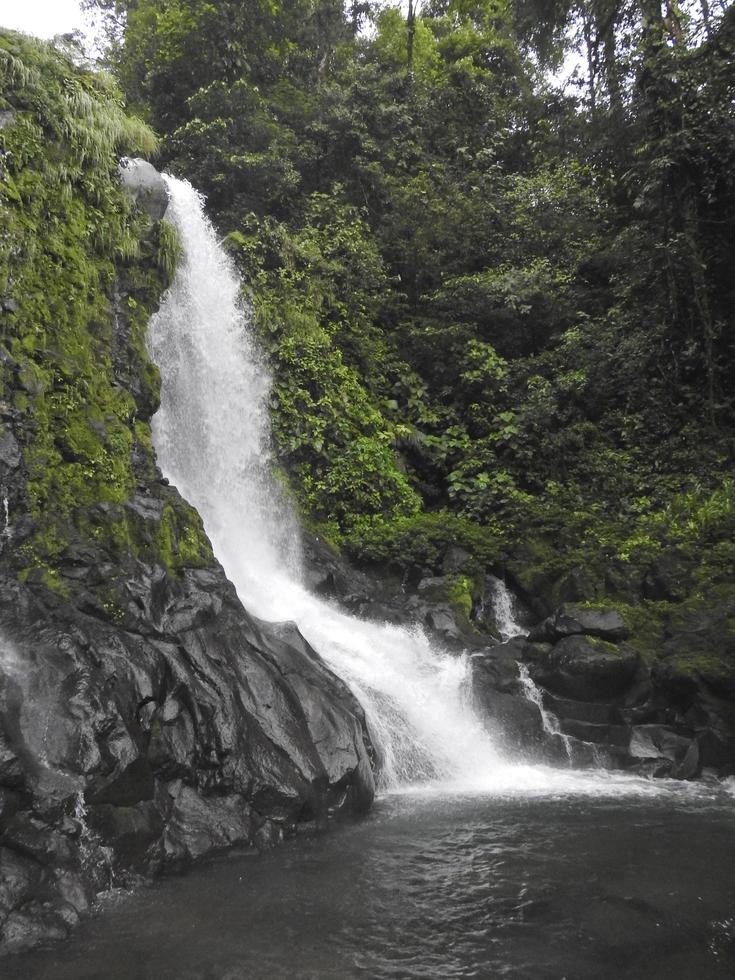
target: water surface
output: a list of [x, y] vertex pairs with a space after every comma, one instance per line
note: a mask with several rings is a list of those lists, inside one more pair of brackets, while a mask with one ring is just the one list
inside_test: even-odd
[[733, 980], [735, 965], [735, 807], [725, 795], [663, 791], [655, 797], [572, 796], [565, 798], [407, 794], [384, 797], [365, 821], [341, 826], [326, 834], [304, 836], [264, 855], [232, 854], [204, 863], [183, 877], [168, 878], [131, 896], [108, 899], [100, 913], [85, 922], [67, 945], [2, 962], [6, 980], [291, 980], [510, 978], [514, 980]]

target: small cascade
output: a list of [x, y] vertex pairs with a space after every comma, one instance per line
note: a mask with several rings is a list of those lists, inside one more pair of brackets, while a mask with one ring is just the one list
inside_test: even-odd
[[526, 664], [519, 664], [519, 676], [524, 694], [527, 699], [538, 707], [541, 717], [544, 732], [550, 736], [559, 738], [564, 748], [569, 765], [582, 765], [602, 769], [606, 767], [606, 760], [603, 752], [597, 744], [572, 737], [564, 733], [555, 714], [545, 707], [542, 693], [531, 677]]
[[115, 876], [112, 863], [113, 849], [102, 845], [96, 833], [88, 826], [88, 813], [83, 792], [79, 791], [75, 796], [74, 818], [79, 827], [79, 849], [81, 864], [84, 870], [93, 877], [101, 891], [109, 891], [115, 886]]
[[2, 521], [2, 527], [0, 530], [0, 553], [4, 550], [6, 542], [10, 540], [12, 536], [12, 532], [10, 524], [9, 499], [7, 493], [2, 493], [2, 513], [0, 517]]
[[526, 664], [519, 664], [519, 676], [524, 694], [527, 699], [538, 707], [544, 732], [550, 736], [558, 737], [563, 744], [570, 766], [573, 758], [571, 737], [562, 733], [557, 717], [544, 706], [542, 693], [531, 677]]
[[528, 631], [523, 628], [517, 620], [516, 604], [512, 594], [503, 580], [494, 576], [489, 576], [491, 592], [492, 619], [500, 634], [502, 640], [505, 641], [515, 636], [526, 636]]

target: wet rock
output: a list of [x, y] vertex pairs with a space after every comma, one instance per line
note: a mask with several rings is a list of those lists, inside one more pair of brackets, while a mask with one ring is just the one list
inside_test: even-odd
[[26, 951], [43, 942], [65, 939], [70, 929], [60, 909], [51, 911], [36, 903], [31, 903], [22, 910], [11, 912], [0, 928], [0, 951], [16, 953]]
[[30, 895], [38, 877], [39, 872], [28, 859], [23, 857], [15, 851], [0, 845], [0, 918], [23, 903]]
[[642, 589], [644, 598], [655, 601], [680, 601], [685, 598], [689, 591], [691, 584], [692, 566], [691, 559], [674, 551], [663, 554], [648, 567], [643, 580]]
[[604, 726], [616, 724], [620, 719], [619, 712], [615, 705], [607, 702], [595, 702], [581, 701], [558, 697], [553, 695], [548, 692], [544, 692], [543, 699], [544, 707], [551, 712], [561, 721], [567, 720], [587, 723]]
[[[374, 796], [375, 787], [371, 761], [372, 749], [366, 736], [367, 726], [363, 709], [346, 684], [332, 674], [316, 652], [307, 642], [293, 622], [267, 626], [267, 632], [261, 623], [260, 643], [272, 654], [274, 663], [293, 691], [304, 714], [310, 735], [329, 783], [336, 789], [349, 788], [349, 808], [360, 813], [368, 808]], [[327, 701], [322, 694], [327, 684], [332, 688], [332, 697]]]
[[168, 863], [194, 860], [213, 850], [223, 849], [237, 843], [251, 842], [254, 830], [250, 814], [250, 808], [243, 797], [204, 797], [191, 787], [182, 786], [174, 802], [172, 812], [166, 826], [163, 843], [164, 852]]
[[21, 460], [20, 448], [16, 439], [10, 430], [6, 430], [0, 434], [0, 478], [4, 475], [8, 475], [19, 467]]
[[[682, 763], [692, 748], [693, 744], [691, 736], [678, 733], [670, 727], [659, 725], [640, 725], [632, 727], [630, 736], [629, 753], [634, 759], [665, 759], [677, 764]], [[695, 772], [698, 764], [698, 751], [694, 765]]]
[[170, 815], [170, 806], [161, 806], [152, 800], [130, 806], [105, 804], [89, 806], [87, 820], [90, 827], [100, 840], [113, 841], [116, 863], [120, 867], [143, 873], [156, 868], [161, 857], [162, 839], [167, 820]]
[[126, 619], [125, 627], [105, 620], [103, 608], [91, 615], [57, 600], [52, 607], [39, 604], [33, 591], [10, 578], [0, 580], [0, 716], [2, 723], [0, 746], [0, 845], [24, 856], [11, 890], [24, 893], [6, 913], [0, 948], [19, 949], [65, 934], [83, 904], [79, 896], [105, 885], [110, 869], [152, 873], [236, 843], [257, 843], [272, 823], [271, 839], [290, 832], [301, 819], [326, 821], [331, 813], [364, 812], [374, 797], [373, 754], [362, 709], [346, 686], [335, 677], [292, 624], [270, 625], [249, 618], [219, 568], [188, 570], [174, 579], [154, 569], [139, 567], [123, 585], [132, 594], [150, 592]]
[[445, 552], [442, 562], [443, 571], [447, 574], [454, 574], [463, 572], [472, 562], [472, 555], [466, 550], [458, 546], [452, 545]]
[[473, 698], [476, 709], [493, 735], [509, 748], [525, 755], [533, 754], [545, 740], [542, 718], [538, 706], [526, 698], [519, 672], [519, 662], [522, 658], [526, 641], [519, 637], [472, 656], [472, 682]]
[[570, 719], [565, 719], [561, 724], [562, 732], [584, 742], [604, 745], [610, 747], [625, 748], [629, 745], [630, 736], [629, 729], [622, 725], [600, 724]]
[[158, 220], [162, 219], [168, 205], [168, 191], [165, 181], [158, 171], [148, 162], [139, 158], [131, 158], [123, 157], [120, 161], [118, 170], [122, 184], [127, 193], [135, 200], [136, 204], [152, 218]]
[[615, 610], [604, 608], [589, 608], [566, 603], [530, 632], [529, 640], [536, 641], [554, 642], [567, 636], [585, 635], [616, 643], [626, 639], [630, 634], [621, 614]]
[[455, 641], [461, 640], [462, 632], [457, 623], [453, 610], [447, 606], [436, 606], [426, 608], [421, 618], [426, 625], [434, 632], [446, 640]]
[[341, 599], [351, 598], [353, 603], [358, 596], [360, 601], [367, 602], [372, 587], [367, 577], [348, 564], [327, 542], [315, 535], [302, 533], [302, 564], [305, 587], [314, 594]]
[[283, 839], [283, 828], [277, 824], [270, 820], [266, 819], [261, 824], [256, 831], [253, 842], [256, 848], [260, 851], [264, 851], [269, 850], [279, 845]]
[[614, 645], [577, 634], [562, 638], [546, 653], [541, 654], [529, 668], [534, 681], [557, 695], [577, 700], [588, 701], [611, 699], [621, 695], [634, 679], [639, 665], [639, 654], [631, 647]]

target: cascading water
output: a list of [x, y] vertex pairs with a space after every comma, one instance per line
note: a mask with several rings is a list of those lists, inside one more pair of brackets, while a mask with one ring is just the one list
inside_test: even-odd
[[526, 664], [519, 664], [519, 673], [521, 685], [527, 699], [538, 707], [544, 732], [552, 736], [557, 736], [563, 745], [568, 759], [571, 763], [572, 758], [571, 741], [569, 737], [562, 732], [558, 720], [554, 714], [545, 708], [542, 693], [531, 677]]
[[161, 408], [152, 423], [159, 464], [167, 477], [200, 512], [216, 553], [247, 609], [264, 620], [294, 620], [306, 638], [349, 685], [363, 705], [382, 758], [382, 781], [390, 787], [417, 781], [455, 778], [491, 770], [499, 764], [498, 753], [468, 705], [469, 660], [445, 655], [433, 649], [422, 631], [358, 621], [308, 593], [298, 581], [298, 532], [269, 475], [268, 375], [250, 339], [246, 315], [238, 301], [239, 282], [203, 213], [203, 199], [187, 183], [168, 178], [171, 197], [169, 215], [178, 228], [184, 247], [184, 258], [176, 279], [150, 330], [150, 351], [162, 374]]
[[489, 575], [492, 593], [492, 609], [494, 621], [503, 641], [519, 635], [526, 636], [527, 632], [517, 621], [514, 599], [506, 584], [500, 579]]
[[167, 217], [176, 224], [185, 252], [173, 284], [150, 327], [150, 351], [162, 374], [161, 408], [153, 420], [154, 442], [162, 472], [200, 512], [216, 553], [247, 610], [264, 620], [295, 620], [301, 632], [337, 674], [348, 683], [363, 706], [381, 758], [381, 785], [389, 790], [420, 783], [473, 791], [552, 793], [656, 793], [652, 786], [611, 774], [597, 774], [595, 784], [584, 774], [504, 761], [469, 704], [470, 658], [451, 656], [433, 647], [422, 630], [361, 621], [308, 593], [299, 581], [298, 529], [269, 475], [268, 374], [250, 338], [247, 315], [238, 301], [239, 281], [203, 212], [203, 199], [189, 184], [169, 177], [170, 202]]

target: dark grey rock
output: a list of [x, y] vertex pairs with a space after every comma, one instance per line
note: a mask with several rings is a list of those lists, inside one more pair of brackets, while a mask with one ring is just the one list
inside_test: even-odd
[[0, 949], [17, 950], [66, 934], [91, 894], [108, 883], [111, 869], [149, 874], [237, 843], [263, 847], [290, 833], [303, 820], [326, 822], [331, 814], [364, 812], [374, 795], [373, 754], [362, 710], [347, 687], [333, 674], [292, 624], [266, 625], [247, 616], [220, 568], [188, 570], [175, 579], [142, 565], [120, 586], [133, 594], [149, 592], [146, 602], [132, 602], [123, 627], [59, 601], [53, 608], [40, 604], [33, 590], [7, 578], [0, 580], [0, 720], [0, 852], [23, 856], [0, 873], [7, 892], [0, 892]]
[[624, 748], [628, 746], [630, 739], [629, 729], [622, 725], [601, 724], [569, 719], [565, 719], [561, 724], [562, 732], [584, 742], [609, 746]]
[[318, 536], [302, 531], [301, 553], [303, 581], [307, 589], [315, 594], [341, 600], [345, 606], [355, 607], [361, 604], [376, 600], [380, 591], [379, 583], [371, 581], [367, 575], [356, 569], [328, 543]]
[[678, 733], [666, 726], [660, 725], [641, 725], [631, 728], [629, 752], [633, 758], [644, 759], [653, 759], [662, 758], [678, 763], [682, 762], [692, 746], [692, 738]]
[[598, 640], [575, 634], [559, 640], [548, 652], [541, 655], [529, 668], [534, 681], [554, 694], [577, 700], [591, 701], [612, 699], [622, 694], [635, 678], [639, 663], [639, 655], [635, 650], [625, 645], [617, 646]]
[[546, 741], [541, 713], [537, 705], [527, 698], [520, 678], [519, 665], [526, 642], [523, 638], [519, 637], [472, 655], [472, 688], [475, 707], [493, 736], [508, 748], [524, 757], [538, 757], [541, 749]]
[[448, 548], [444, 556], [442, 564], [444, 572], [449, 574], [461, 572], [468, 567], [472, 560], [471, 554], [463, 548], [453, 545]]
[[548, 692], [544, 692], [543, 700], [545, 709], [551, 712], [561, 721], [567, 720], [602, 725], [614, 725], [620, 721], [619, 712], [615, 705], [608, 702], [589, 702], [557, 697]]
[[158, 220], [162, 219], [168, 205], [168, 191], [165, 181], [156, 169], [148, 162], [139, 158], [131, 158], [123, 157], [120, 161], [118, 170], [122, 184], [127, 193], [135, 200], [136, 204], [152, 218]]
[[462, 631], [458, 625], [453, 610], [448, 606], [437, 605], [437, 606], [427, 608], [422, 617], [424, 623], [433, 631], [445, 639], [452, 641], [460, 641], [462, 636]]
[[20, 466], [21, 460], [20, 448], [16, 439], [11, 431], [7, 429], [0, 434], [0, 476], [9, 474], [14, 471]]
[[595, 637], [612, 642], [619, 642], [627, 638], [630, 633], [620, 613], [614, 610], [605, 608], [588, 608], [566, 603], [558, 608], [553, 614], [532, 630], [529, 635], [530, 640], [554, 642], [567, 636], [584, 635]]
[[671, 551], [662, 555], [650, 565], [645, 574], [642, 585], [643, 598], [656, 601], [671, 601], [675, 602], [683, 600], [690, 590], [692, 578], [692, 565], [691, 560], [675, 551]]

